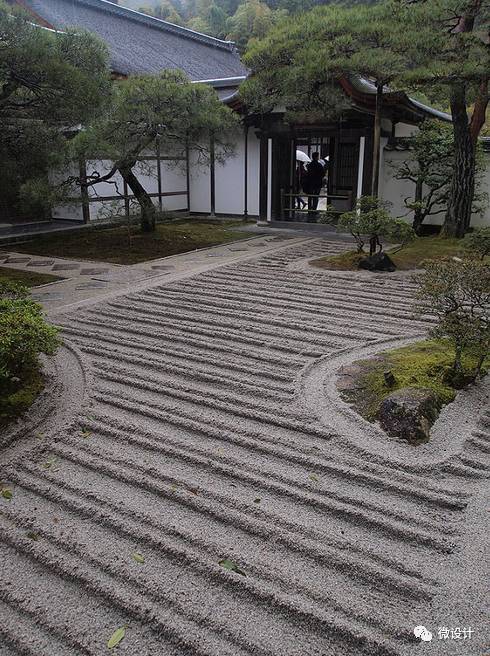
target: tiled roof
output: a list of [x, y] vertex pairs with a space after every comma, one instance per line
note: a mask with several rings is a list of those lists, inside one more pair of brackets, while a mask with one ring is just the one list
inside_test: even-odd
[[224, 41], [160, 20], [104, 0], [19, 0], [19, 3], [34, 13], [55, 29], [65, 29], [69, 27], [84, 28], [99, 35], [106, 43], [110, 52], [112, 70], [119, 74], [157, 73], [164, 69], [181, 69], [193, 80], [224, 78], [231, 78], [246, 75], [246, 71], [232, 42]]

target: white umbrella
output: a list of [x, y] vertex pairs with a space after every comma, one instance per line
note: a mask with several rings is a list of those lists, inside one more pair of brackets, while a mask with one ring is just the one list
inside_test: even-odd
[[300, 150], [296, 150], [296, 160], [298, 161], [307, 162], [311, 162], [311, 159], [304, 152]]

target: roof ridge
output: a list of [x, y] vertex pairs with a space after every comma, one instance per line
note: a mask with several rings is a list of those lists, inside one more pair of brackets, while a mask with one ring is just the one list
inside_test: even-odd
[[163, 20], [143, 13], [133, 9], [116, 4], [108, 0], [75, 0], [77, 3], [95, 8], [104, 10], [120, 16], [146, 24], [150, 26], [183, 36], [212, 46], [232, 52], [238, 52], [234, 42], [221, 40], [216, 38]]

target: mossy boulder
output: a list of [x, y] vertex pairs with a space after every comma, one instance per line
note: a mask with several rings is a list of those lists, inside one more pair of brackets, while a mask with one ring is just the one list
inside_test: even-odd
[[406, 387], [397, 390], [386, 397], [381, 404], [379, 411], [379, 421], [381, 426], [388, 434], [399, 437], [410, 442], [417, 442], [429, 440], [430, 429], [437, 418], [441, 407], [440, 401], [434, 392], [430, 389]]

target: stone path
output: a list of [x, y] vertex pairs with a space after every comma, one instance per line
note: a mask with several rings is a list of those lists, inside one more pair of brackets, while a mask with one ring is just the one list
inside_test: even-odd
[[[411, 461], [412, 447], [373, 436], [364, 442], [362, 431], [348, 436], [349, 425], [336, 415], [334, 422], [314, 398], [322, 379], [313, 377], [323, 359], [425, 333], [427, 325], [414, 320], [408, 311], [411, 289], [407, 277], [325, 272], [300, 265], [305, 258], [344, 249], [342, 242], [317, 239], [268, 242], [265, 238], [260, 247], [246, 241], [246, 253], [230, 246], [196, 254], [192, 271], [180, 255], [171, 275], [129, 284], [126, 291], [109, 280], [100, 297], [50, 307], [74, 351], [64, 351], [62, 365], [72, 374], [59, 398], [72, 394], [72, 409], [63, 422], [48, 420], [2, 453], [2, 483], [12, 489], [12, 500], [0, 499], [0, 656], [19, 654], [50, 656], [108, 653], [106, 643], [114, 630], [125, 625], [127, 632], [116, 653], [138, 656], [405, 656], [418, 654], [484, 656], [485, 627], [475, 608], [483, 607], [484, 581], [474, 550], [463, 548], [469, 519], [473, 544], [484, 544], [479, 501], [485, 486], [490, 425], [488, 409], [457, 448]], [[412, 628], [424, 623], [430, 630], [457, 623], [475, 628], [471, 643], [437, 640], [420, 645]], [[449, 610], [457, 585], [447, 583], [455, 563], [462, 567], [461, 604]], [[464, 580], [464, 572], [473, 566], [478, 574]], [[211, 255], [222, 255], [219, 266]]]
[[264, 235], [214, 247], [202, 249], [133, 265], [123, 265], [86, 261], [75, 261], [62, 258], [33, 256], [6, 250], [0, 251], [0, 264], [10, 268], [28, 271], [34, 270], [58, 276], [63, 280], [40, 286], [35, 289], [32, 295], [49, 311], [71, 304], [120, 292], [138, 283], [158, 278], [172, 279], [197, 273], [219, 264], [232, 262], [276, 248], [286, 240], [290, 243], [302, 242], [307, 238], [303, 235], [297, 237], [274, 235]]

